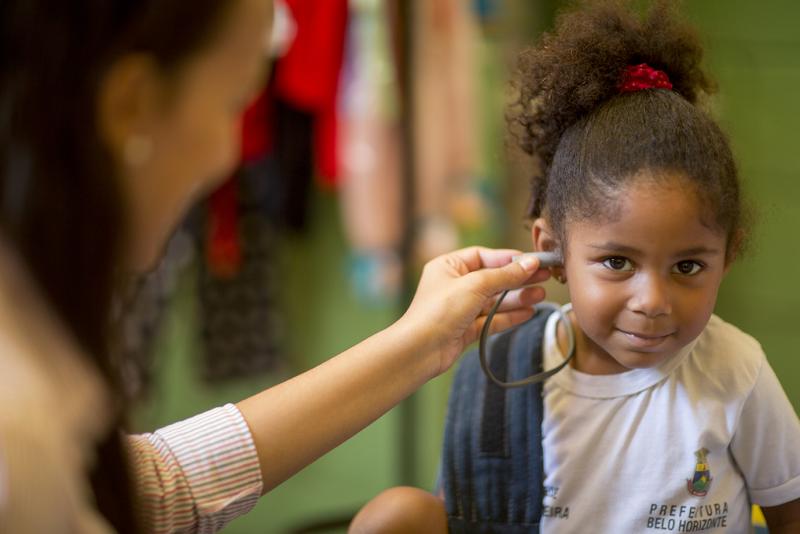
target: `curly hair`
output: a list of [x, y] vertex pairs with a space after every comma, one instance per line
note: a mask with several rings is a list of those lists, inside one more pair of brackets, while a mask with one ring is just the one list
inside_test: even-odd
[[[603, 215], [607, 201], [632, 177], [643, 170], [674, 172], [689, 179], [721, 229], [728, 235], [730, 257], [734, 257], [741, 242], [743, 210], [736, 167], [727, 138], [712, 118], [698, 106], [702, 96], [714, 93], [717, 87], [701, 68], [703, 52], [698, 36], [678, 15], [675, 1], [656, 0], [643, 16], [638, 16], [627, 0], [604, 0], [585, 4], [558, 17], [554, 33], [545, 34], [538, 45], [520, 53], [516, 78], [512, 81], [515, 97], [506, 115], [510, 132], [522, 149], [536, 159], [531, 184], [531, 197], [527, 215], [533, 219], [545, 215], [559, 237], [563, 239], [566, 216], [594, 217]], [[625, 67], [644, 63], [667, 74], [673, 89], [650, 89], [628, 93], [619, 93], [620, 78]]]

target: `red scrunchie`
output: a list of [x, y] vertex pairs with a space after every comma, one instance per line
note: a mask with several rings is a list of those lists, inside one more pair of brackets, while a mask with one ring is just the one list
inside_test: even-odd
[[668, 77], [664, 71], [658, 70], [651, 67], [645, 63], [637, 65], [629, 65], [624, 69], [619, 86], [620, 93], [632, 92], [654, 88], [672, 89], [672, 85]]

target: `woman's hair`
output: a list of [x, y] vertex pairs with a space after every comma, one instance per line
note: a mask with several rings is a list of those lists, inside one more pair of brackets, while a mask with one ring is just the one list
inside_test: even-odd
[[[138, 52], [150, 54], [165, 72], [175, 69], [213, 39], [232, 3], [215, 0], [86, 0], [55, 1], [37, 0], [3, 0], [0, 4], [0, 234], [14, 245], [47, 300], [109, 383], [111, 391], [119, 394], [120, 384], [110, 357], [110, 311], [122, 254], [125, 216], [117, 170], [98, 130], [98, 95], [100, 84], [109, 67], [123, 55]], [[126, 468], [116, 428], [99, 447], [98, 464], [92, 477], [99, 506], [119, 532], [135, 531]]]
[[[716, 87], [701, 69], [702, 49], [697, 36], [675, 11], [675, 2], [657, 0], [641, 18], [625, 0], [593, 2], [559, 17], [554, 32], [544, 36], [538, 46], [521, 52], [516, 79], [512, 83], [516, 96], [507, 116], [511, 133], [524, 151], [536, 157], [528, 217], [545, 216], [561, 242], [567, 238], [565, 221], [609, 216], [615, 195], [642, 170], [655, 180], [677, 175], [686, 178], [716, 225], [728, 237], [727, 259], [735, 257], [742, 245], [744, 217], [736, 166], [727, 138], [712, 118], [697, 105], [702, 96], [713, 93]], [[621, 93], [619, 86], [625, 68], [643, 63], [666, 73], [673, 89], [651, 89]]]

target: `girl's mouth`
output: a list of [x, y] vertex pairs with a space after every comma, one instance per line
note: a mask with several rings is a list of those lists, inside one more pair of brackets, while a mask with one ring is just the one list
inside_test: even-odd
[[657, 334], [633, 332], [620, 329], [617, 329], [631, 344], [638, 348], [655, 348], [668, 339], [674, 332], [670, 332], [665, 334]]

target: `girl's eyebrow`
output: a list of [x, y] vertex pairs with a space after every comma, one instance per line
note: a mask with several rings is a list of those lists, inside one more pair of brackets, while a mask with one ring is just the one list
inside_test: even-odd
[[592, 248], [609, 252], [624, 254], [641, 254], [641, 251], [633, 247], [632, 247], [614, 242], [607, 242], [600, 244], [588, 244], [589, 247]]
[[[588, 247], [609, 252], [632, 255], [642, 254], [642, 252], [634, 247], [614, 242], [608, 242], [600, 244], [588, 244]], [[675, 254], [676, 257], [680, 257], [704, 255], [712, 255], [717, 254], [721, 251], [701, 245], [699, 246], [691, 247], [680, 251]]]
[[720, 251], [716, 249], [703, 246], [698, 246], [696, 247], [690, 248], [677, 253], [676, 256], [686, 256], [707, 255], [711, 255], [718, 254]]

